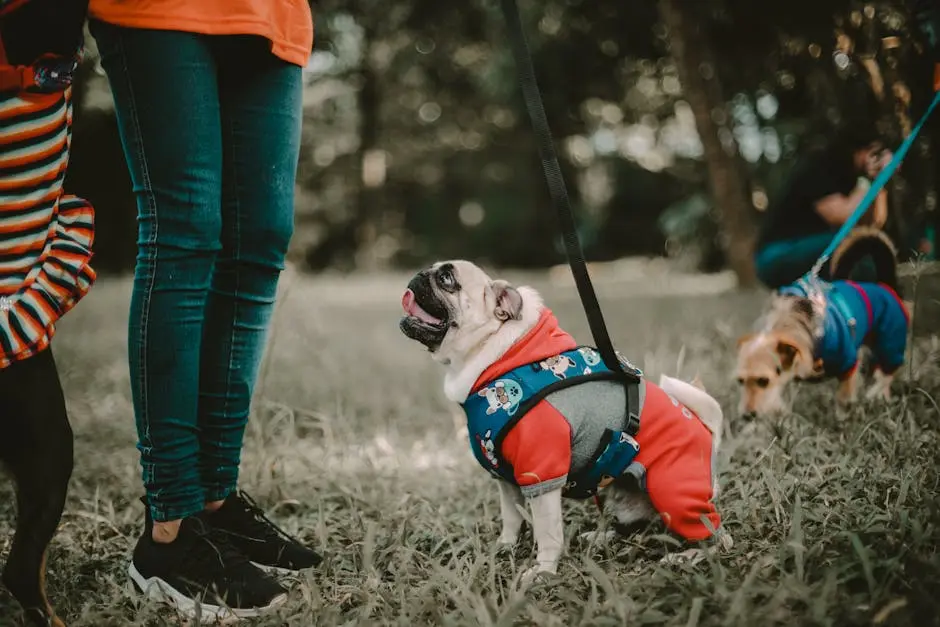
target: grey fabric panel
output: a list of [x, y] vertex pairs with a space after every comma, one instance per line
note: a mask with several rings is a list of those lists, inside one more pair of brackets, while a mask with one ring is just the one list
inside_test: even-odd
[[524, 498], [529, 499], [537, 497], [557, 489], [562, 489], [565, 485], [567, 481], [567, 475], [554, 479], [527, 486], [520, 486], [520, 490]]
[[623, 474], [630, 475], [636, 480], [636, 484], [644, 491], [646, 490], [646, 477], [647, 471], [644, 465], [637, 461], [633, 461]]
[[[569, 421], [572, 432], [572, 463], [570, 472], [578, 472], [588, 464], [598, 448], [605, 429], [623, 430], [626, 414], [626, 405], [625, 392], [622, 384], [614, 381], [591, 381], [557, 391], [547, 396], [546, 400]], [[639, 384], [639, 407], [642, 414], [645, 397], [645, 381]]]

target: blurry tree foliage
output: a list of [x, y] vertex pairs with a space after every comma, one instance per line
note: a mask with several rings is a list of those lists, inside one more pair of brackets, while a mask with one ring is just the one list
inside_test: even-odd
[[[670, 254], [706, 271], [732, 266], [744, 286], [754, 281], [750, 258], [754, 228], [801, 151], [824, 141], [835, 125], [848, 122], [878, 124], [893, 145], [900, 141], [931, 96], [931, 70], [909, 29], [909, 16], [902, 0], [633, 0], [519, 0], [538, 76], [587, 253], [592, 259]], [[496, 0], [449, 5], [438, 0], [403, 0], [389, 4], [372, 0], [316, 1], [316, 43], [306, 74], [304, 138], [299, 170], [293, 259], [314, 270], [368, 268], [416, 264], [443, 257], [466, 257], [504, 266], [537, 267], [564, 261], [531, 129], [518, 90], [505, 27]], [[82, 82], [75, 128], [75, 151], [67, 184], [94, 201], [99, 211], [98, 264], [104, 270], [123, 271], [133, 267], [135, 212], [103, 76], [96, 68], [93, 44]], [[931, 157], [930, 142], [940, 140], [940, 122], [932, 124], [892, 183], [890, 229], [904, 252], [919, 244], [928, 222], [936, 223], [937, 160]]]

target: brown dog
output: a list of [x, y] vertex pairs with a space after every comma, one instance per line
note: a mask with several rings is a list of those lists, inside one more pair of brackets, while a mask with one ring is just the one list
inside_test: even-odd
[[[893, 376], [904, 361], [909, 321], [908, 309], [898, 295], [897, 263], [894, 245], [884, 233], [869, 227], [862, 227], [852, 231], [833, 256], [831, 270], [834, 281], [790, 285], [775, 294], [759, 331], [739, 338], [736, 374], [741, 390], [739, 410], [743, 415], [756, 415], [782, 410], [785, 387], [793, 380], [819, 380], [837, 377], [839, 386], [836, 398], [841, 409], [856, 400], [858, 387], [857, 366], [860, 351], [866, 346], [872, 350], [875, 361], [875, 382], [866, 396], [888, 399]], [[874, 259], [877, 276], [875, 283], [857, 283], [846, 279], [860, 260], [869, 255]]]

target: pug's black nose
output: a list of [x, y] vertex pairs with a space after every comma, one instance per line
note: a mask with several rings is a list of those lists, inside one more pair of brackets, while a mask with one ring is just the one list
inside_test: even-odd
[[757, 416], [757, 412], [752, 410], [753, 411], [749, 411], [742, 413], [741, 417], [746, 420], [750, 421], [754, 420]]
[[412, 277], [407, 286], [409, 290], [410, 288], [413, 292], [417, 292], [428, 287], [430, 282], [430, 271], [426, 270], [422, 270]]

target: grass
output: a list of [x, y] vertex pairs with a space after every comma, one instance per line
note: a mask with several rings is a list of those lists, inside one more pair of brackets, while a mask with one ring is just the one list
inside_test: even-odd
[[[679, 626], [940, 625], [940, 470], [939, 342], [921, 339], [915, 347], [903, 394], [890, 406], [864, 405], [842, 421], [834, 416], [830, 386], [801, 387], [792, 414], [750, 425], [733, 420], [732, 349], [736, 335], [747, 329], [760, 311], [759, 295], [634, 296], [634, 282], [598, 285], [614, 342], [655, 380], [660, 372], [690, 378], [697, 373], [728, 410], [730, 432], [723, 445], [720, 508], [735, 545], [731, 553], [695, 564], [666, 565], [657, 561], [667, 540], [652, 532], [601, 547], [580, 547], [576, 534], [599, 524], [593, 503], [566, 503], [566, 535], [572, 539], [556, 583], [522, 594], [514, 591], [510, 578], [528, 564], [527, 545], [513, 559], [497, 558], [492, 547], [499, 530], [496, 487], [470, 456], [458, 409], [443, 399], [437, 365], [397, 331], [398, 299], [404, 276], [343, 279], [286, 277], [243, 459], [242, 484], [286, 528], [324, 552], [329, 560], [318, 571], [294, 582], [290, 602], [281, 612], [251, 625], [675, 625]], [[174, 615], [134, 594], [125, 575], [126, 560], [142, 526], [141, 490], [126, 361], [125, 326], [130, 282], [105, 279], [61, 325], [55, 345], [76, 436], [76, 466], [62, 523], [50, 549], [48, 582], [53, 603], [70, 626], [177, 625]], [[574, 289], [536, 280], [565, 327], [585, 342], [591, 341]], [[11, 486], [0, 482], [0, 551], [7, 552], [14, 521]], [[6, 592], [0, 592], [0, 625], [15, 624], [17, 608]]]

